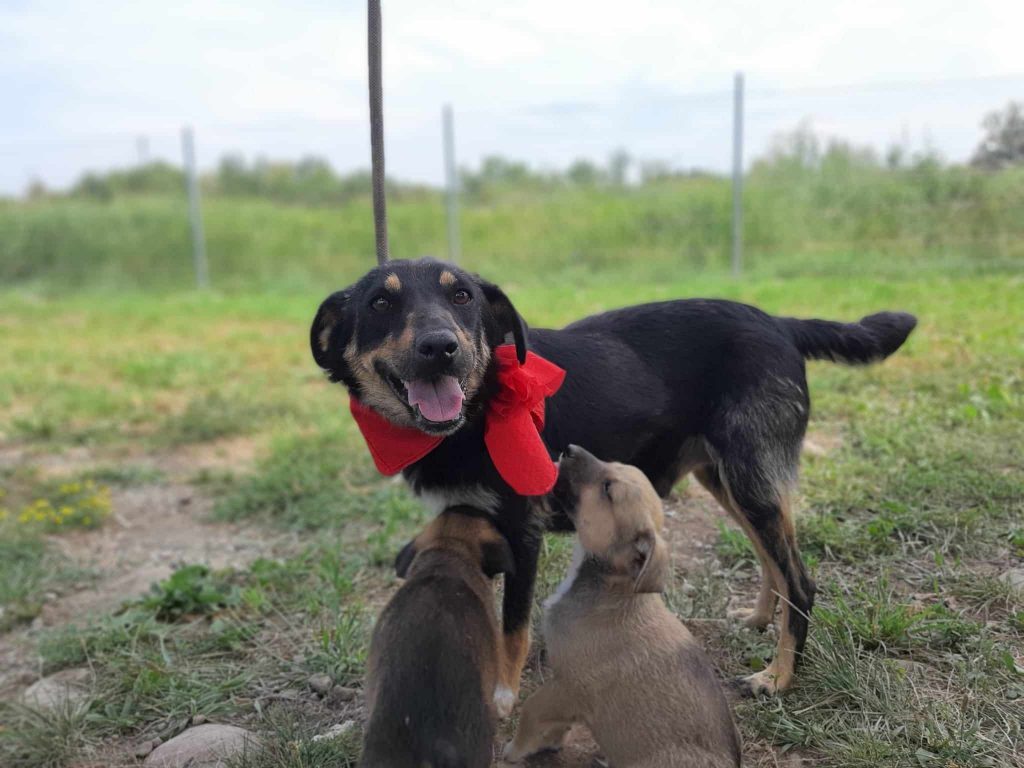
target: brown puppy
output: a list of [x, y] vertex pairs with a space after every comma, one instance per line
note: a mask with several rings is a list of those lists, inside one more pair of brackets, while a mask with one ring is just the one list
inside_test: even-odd
[[365, 768], [456, 768], [484, 768], [492, 763], [495, 720], [493, 698], [499, 670], [501, 642], [491, 577], [513, 570], [513, 555], [507, 542], [491, 522], [487, 514], [469, 507], [446, 508], [398, 557], [395, 570], [407, 580], [384, 609], [374, 629], [369, 655], [366, 690], [368, 718], [361, 764]]
[[647, 768], [735, 768], [741, 761], [740, 741], [731, 712], [708, 659], [690, 633], [666, 607], [661, 596], [670, 572], [668, 549], [659, 534], [664, 517], [660, 498], [643, 473], [635, 467], [602, 462], [576, 445], [570, 447], [561, 460], [556, 496], [575, 524], [578, 534], [571, 572], [546, 605], [544, 636], [553, 676], [525, 702], [515, 738], [505, 747], [504, 758], [513, 763], [541, 750], [558, 748], [573, 722], [585, 723], [613, 768], [640, 766]]

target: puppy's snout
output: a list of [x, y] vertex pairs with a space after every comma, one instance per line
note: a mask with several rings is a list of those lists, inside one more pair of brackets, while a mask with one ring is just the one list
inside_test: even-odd
[[416, 344], [417, 355], [422, 359], [434, 362], [440, 362], [454, 359], [458, 354], [460, 350], [458, 339], [452, 331], [445, 329], [426, 332], [417, 337]]
[[599, 463], [599, 461], [594, 455], [577, 445], [569, 445], [562, 454], [560, 464], [560, 469], [574, 469], [579, 470], [591, 467]]

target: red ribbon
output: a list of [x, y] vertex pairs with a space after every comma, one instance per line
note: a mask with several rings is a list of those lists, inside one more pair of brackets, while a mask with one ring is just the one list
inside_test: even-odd
[[[513, 345], [501, 345], [495, 349], [499, 390], [487, 406], [484, 441], [489, 454], [503, 480], [520, 495], [533, 496], [549, 493], [557, 478], [557, 466], [551, 460], [540, 434], [543, 428], [545, 399], [557, 392], [565, 377], [564, 369], [529, 351], [526, 362], [520, 366]], [[395, 425], [356, 398], [350, 397], [350, 410], [363, 435], [378, 471], [385, 475], [393, 475], [429, 454], [445, 438], [426, 434], [415, 429]]]

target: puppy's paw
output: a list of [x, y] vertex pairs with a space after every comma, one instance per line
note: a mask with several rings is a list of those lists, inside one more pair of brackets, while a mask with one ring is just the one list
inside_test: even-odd
[[779, 683], [779, 676], [770, 669], [766, 669], [748, 676], [736, 679], [733, 684], [740, 694], [749, 697], [771, 696], [777, 694], [782, 688]]
[[727, 617], [731, 620], [738, 622], [749, 628], [763, 631], [772, 623], [773, 617], [763, 613], [759, 613], [754, 609], [744, 608], [742, 609], [732, 609], [727, 612]]
[[493, 699], [496, 711], [499, 717], [503, 719], [508, 717], [512, 713], [517, 697], [516, 692], [502, 684], [498, 684], [495, 689]]
[[504, 747], [501, 754], [501, 763], [516, 764], [523, 762], [526, 755], [515, 745], [515, 739], [511, 739]]

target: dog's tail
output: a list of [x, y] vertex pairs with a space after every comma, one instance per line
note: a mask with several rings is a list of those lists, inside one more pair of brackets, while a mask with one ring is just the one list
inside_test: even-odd
[[846, 323], [814, 319], [805, 320], [781, 317], [776, 320], [805, 358], [834, 361], [850, 364], [866, 364], [885, 359], [902, 345], [916, 325], [916, 317], [908, 313], [896, 312], [881, 312], [864, 317], [856, 323]]

